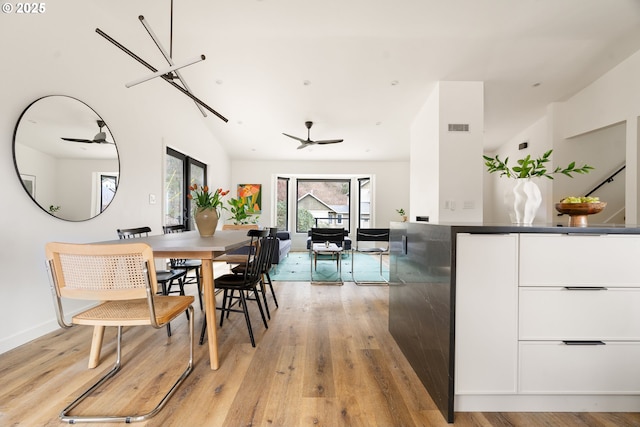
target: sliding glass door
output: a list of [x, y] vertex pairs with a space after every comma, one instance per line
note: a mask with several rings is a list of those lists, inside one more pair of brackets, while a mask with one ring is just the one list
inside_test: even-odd
[[189, 191], [189, 185], [196, 184], [200, 186], [207, 184], [206, 179], [206, 164], [185, 155], [173, 149], [167, 147], [165, 173], [165, 192], [164, 215], [164, 225], [185, 225], [188, 230], [196, 229], [191, 217], [193, 209], [191, 200], [187, 198]]

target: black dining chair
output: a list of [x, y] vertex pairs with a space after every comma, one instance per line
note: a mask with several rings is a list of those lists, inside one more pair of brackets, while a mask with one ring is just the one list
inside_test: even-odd
[[[256, 249], [247, 251], [244, 271], [240, 274], [231, 273], [222, 275], [214, 280], [214, 288], [223, 290], [223, 297], [221, 306], [215, 308], [221, 312], [220, 321], [221, 328], [225, 318], [231, 312], [243, 312], [252, 346], [255, 347], [255, 341], [252, 328], [247, 301], [253, 300], [257, 303], [265, 328], [269, 328], [267, 322], [257, 288], [261, 278], [264, 265], [268, 252], [265, 246], [260, 246], [258, 243], [268, 235], [268, 229], [258, 230], [254, 229], [248, 231], [246, 235], [250, 237], [249, 245]], [[205, 316], [203, 323], [200, 340], [200, 344], [203, 344], [207, 325]], [[244, 293], [247, 291], [253, 292], [253, 297], [249, 300]], [[235, 308], [234, 300], [238, 300], [240, 304], [241, 308]], [[239, 295], [234, 295], [237, 290]]]
[[[157, 283], [161, 285], [161, 295], [169, 295], [171, 292], [171, 287], [177, 282], [179, 289], [179, 294], [184, 296], [184, 278], [186, 275], [186, 270], [167, 269], [156, 269], [156, 277]], [[143, 237], [147, 237], [151, 231], [151, 227], [145, 226], [146, 227], [141, 227], [125, 229], [118, 229], [117, 232], [120, 239], [133, 239]], [[171, 337], [171, 328], [170, 323], [167, 323], [167, 334]]]
[[[278, 303], [273, 286], [272, 280], [270, 276], [270, 271], [273, 265], [273, 254], [279, 249], [279, 243], [277, 237], [277, 228], [273, 227], [268, 229], [269, 231], [268, 235], [260, 241], [260, 247], [267, 251], [266, 257], [263, 264], [262, 271], [262, 276], [259, 284], [259, 290], [262, 295], [268, 320], [271, 319], [266, 294], [266, 288], [268, 284], [276, 308], [278, 308]], [[247, 264], [240, 264], [231, 269], [234, 274], [243, 274]]]
[[[185, 259], [172, 259], [170, 261], [170, 270], [185, 270], [186, 274], [183, 280], [184, 285], [196, 283], [197, 287], [200, 307], [201, 311], [203, 308], [202, 294], [201, 277], [201, 272], [202, 260]], [[170, 226], [163, 226], [163, 230], [164, 234], [181, 233], [187, 230], [186, 229], [185, 225], [172, 225]], [[194, 276], [189, 276], [189, 272], [194, 271]]]

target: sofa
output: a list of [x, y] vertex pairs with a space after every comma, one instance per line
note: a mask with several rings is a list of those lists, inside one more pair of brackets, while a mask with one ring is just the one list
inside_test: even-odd
[[279, 247], [278, 251], [273, 254], [272, 264], [279, 264], [288, 254], [291, 249], [292, 243], [290, 233], [289, 231], [279, 231], [276, 235], [277, 239], [279, 243]]

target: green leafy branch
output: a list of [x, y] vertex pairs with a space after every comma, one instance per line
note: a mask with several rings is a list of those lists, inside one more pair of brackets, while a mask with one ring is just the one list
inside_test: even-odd
[[489, 173], [500, 173], [500, 176], [504, 176], [515, 179], [520, 178], [547, 177], [545, 178], [554, 179], [553, 175], [559, 173], [567, 176], [573, 178], [572, 173], [586, 174], [595, 168], [586, 164], [581, 167], [577, 168], [574, 161], [564, 168], [559, 166], [552, 171], [548, 170], [546, 165], [550, 160], [549, 158], [553, 150], [548, 150], [543, 156], [533, 160], [529, 154], [523, 159], [517, 160], [517, 166], [510, 167], [508, 164], [509, 158], [507, 157], [503, 162], [498, 155], [494, 157], [483, 155], [487, 169]]

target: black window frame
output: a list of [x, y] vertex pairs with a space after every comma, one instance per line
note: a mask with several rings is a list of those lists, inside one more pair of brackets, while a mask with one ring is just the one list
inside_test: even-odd
[[[184, 154], [170, 147], [166, 147], [166, 155], [174, 157], [182, 161], [183, 165], [183, 187], [182, 191], [183, 201], [183, 206], [182, 225], [185, 225], [187, 231], [195, 229], [191, 214], [193, 211], [192, 200], [187, 197], [190, 192], [189, 187], [191, 184], [191, 166], [193, 165], [203, 169], [203, 181], [202, 185], [207, 185], [207, 164]], [[164, 212], [163, 216], [166, 220], [166, 212]]]

